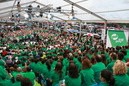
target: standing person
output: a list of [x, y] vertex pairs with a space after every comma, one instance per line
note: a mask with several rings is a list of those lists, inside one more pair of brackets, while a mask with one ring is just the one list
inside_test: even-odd
[[125, 63], [119, 60], [117, 60], [114, 65], [113, 67], [113, 71], [115, 80], [115, 86], [129, 86], [129, 76], [127, 74], [127, 67]]
[[82, 86], [90, 86], [94, 84], [95, 84], [94, 76], [94, 72], [92, 68], [91, 67], [92, 65], [89, 59], [88, 58], [84, 58], [82, 61], [82, 66], [83, 66], [81, 71], [80, 71], [82, 83]]
[[70, 63], [68, 70], [68, 74], [65, 78], [65, 85], [68, 86], [81, 86], [81, 77], [78, 71], [78, 69], [77, 67], [74, 63]]

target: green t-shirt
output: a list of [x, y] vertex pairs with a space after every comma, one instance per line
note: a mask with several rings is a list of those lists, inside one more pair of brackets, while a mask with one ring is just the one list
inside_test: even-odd
[[53, 62], [51, 66], [51, 70], [54, 70], [57, 63], [57, 61], [53, 61]]
[[40, 66], [40, 71], [41, 73], [44, 77], [46, 79], [51, 77], [50, 71], [48, 69], [45, 63]]
[[63, 76], [66, 76], [67, 74], [67, 67], [65, 66], [64, 65], [62, 69], [63, 73]]
[[0, 66], [0, 82], [2, 80], [9, 79], [9, 76], [6, 70], [4, 69], [2, 69], [4, 68]]
[[90, 59], [92, 59], [92, 54], [88, 54], [90, 53], [86, 54], [89, 58]]
[[81, 77], [80, 74], [78, 78], [72, 78], [68, 76], [65, 77], [65, 82], [66, 86], [81, 86]]
[[112, 62], [107, 65], [107, 69], [112, 72], [113, 72], [113, 67], [116, 61], [117, 60], [112, 60]]
[[83, 45], [80, 50], [83, 51], [84, 51], [85, 47]]
[[129, 55], [129, 49], [126, 49], [127, 54]]
[[42, 48], [42, 51], [47, 51], [47, 48]]
[[129, 54], [128, 54], [124, 56], [124, 60], [127, 62], [129, 59]]
[[128, 77], [129, 75], [129, 68], [128, 66], [127, 71]]
[[12, 84], [11, 80], [4, 80], [0, 81], [0, 86], [12, 86]]
[[106, 60], [107, 64], [109, 64], [112, 60], [110, 56], [108, 56]]
[[5, 64], [5, 63], [1, 58], [0, 62], [0, 66], [4, 68]]
[[48, 67], [46, 65], [41, 63], [39, 66], [39, 73], [41, 73]]
[[26, 73], [22, 73], [22, 76], [26, 78], [30, 79], [30, 80], [34, 85], [34, 81], [36, 77], [34, 72], [24, 72]]
[[82, 66], [81, 62], [77, 61], [76, 60], [75, 64], [80, 72], [81, 68], [82, 70]]
[[97, 63], [93, 65], [92, 64], [92, 68], [95, 74], [94, 76], [95, 78], [95, 80], [98, 84], [100, 81], [100, 75], [101, 71], [105, 69], [106, 68], [104, 63], [100, 62]]
[[100, 82], [99, 86], [109, 86], [109, 84], [104, 82]]
[[29, 66], [35, 73], [37, 71], [37, 67], [35, 62], [31, 62]]
[[17, 81], [10, 86], [21, 86], [21, 82], [19, 81]]
[[21, 75], [21, 72], [14, 71], [11, 73], [14, 78], [18, 77], [17, 76], [17, 75]]
[[82, 86], [90, 86], [94, 84], [95, 84], [94, 73], [93, 69], [89, 68], [85, 69], [80, 71], [82, 82]]
[[63, 61], [63, 65], [67, 67], [69, 66], [69, 62], [67, 58], [64, 58]]
[[34, 65], [34, 72], [36, 72], [40, 73], [41, 72], [41, 68], [40, 68], [42, 65], [42, 63], [40, 62], [36, 63]]
[[124, 75], [116, 75], [114, 76], [115, 80], [115, 86], [129, 86], [129, 76], [126, 74], [122, 74]]
[[63, 74], [61, 74], [61, 75], [54, 71], [51, 71], [51, 78], [53, 83], [52, 86], [54, 86], [58, 84], [60, 80], [64, 79], [63, 78]]

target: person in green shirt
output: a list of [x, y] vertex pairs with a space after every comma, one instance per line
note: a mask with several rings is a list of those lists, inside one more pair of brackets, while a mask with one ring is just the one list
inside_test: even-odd
[[4, 68], [0, 66], [0, 81], [5, 80], [10, 78], [6, 70], [4, 69], [2, 69]]
[[94, 75], [96, 83], [100, 83], [100, 79], [98, 78], [100, 78], [100, 74], [103, 69], [106, 69], [105, 64], [101, 62], [102, 60], [100, 55], [97, 55], [93, 58], [95, 58], [96, 62], [93, 66], [92, 64], [92, 68], [94, 72]]
[[53, 57], [53, 60], [55, 61], [53, 61], [51, 66], [51, 70], [54, 70], [56, 66], [58, 58], [57, 57]]
[[90, 86], [96, 83], [94, 77], [94, 72], [92, 68], [91, 67], [92, 65], [89, 59], [88, 58], [84, 58], [82, 61], [83, 68], [82, 66], [83, 69], [80, 71], [82, 83], [82, 86]]
[[82, 69], [81, 57], [77, 56], [79, 57], [75, 56], [74, 55], [73, 60], [79, 71]]
[[37, 67], [38, 63], [37, 65], [38, 62], [38, 59], [32, 58], [30, 63], [29, 66], [33, 71], [33, 72], [37, 73], [39, 68]]
[[126, 64], [122, 61], [121, 60], [117, 60], [114, 65], [113, 68], [113, 72], [115, 80], [115, 86], [129, 86], [129, 76], [127, 74], [127, 68]]
[[112, 52], [110, 55], [110, 56], [112, 60], [107, 66], [107, 69], [112, 72], [113, 72], [113, 69], [112, 69], [116, 61], [117, 57], [116, 53]]
[[6, 64], [4, 60], [0, 57], [0, 66], [4, 68]]
[[34, 72], [32, 71], [31, 70], [29, 67], [26, 67], [25, 69], [25, 73], [24, 71], [21, 75], [26, 78], [27, 78], [32, 82], [30, 83], [34, 84], [34, 81], [36, 77]]
[[117, 56], [118, 54], [117, 58], [122, 61], [125, 62], [126, 62], [124, 59], [124, 54], [122, 52], [118, 52]]
[[127, 53], [127, 49], [122, 49], [121, 51], [124, 55], [123, 61], [124, 60], [126, 62], [127, 62], [129, 58], [129, 54]]
[[21, 80], [21, 86], [33, 86], [33, 85], [29, 79], [28, 78], [24, 78], [24, 76]]
[[15, 70], [17, 71], [12, 71], [11, 74], [14, 78], [16, 78], [18, 74], [19, 76], [22, 72], [22, 68], [20, 67], [19, 67]]
[[62, 59], [64, 60], [62, 62], [64, 66], [66, 66], [67, 69], [69, 65], [69, 62], [67, 57], [66, 57]]
[[14, 83], [13, 82], [12, 86], [21, 86], [21, 82], [22, 76], [21, 75], [17, 75], [15, 79], [16, 79]]
[[125, 52], [124, 60], [127, 62], [129, 59], [129, 49], [127, 48]]
[[114, 86], [115, 82], [115, 80], [113, 76], [112, 72], [108, 71], [110, 70], [105, 69], [101, 71], [100, 78], [101, 82], [100, 82], [99, 86]]
[[81, 77], [78, 71], [78, 70], [77, 66], [73, 63], [70, 63], [68, 70], [68, 74], [69, 75], [65, 76], [65, 85], [68, 86], [81, 86]]
[[7, 79], [0, 81], [0, 86], [12, 86], [12, 83], [10, 79]]
[[51, 86], [52, 85], [51, 74], [51, 68], [52, 60], [51, 59], [47, 59], [46, 63], [45, 64], [47, 68], [46, 69], [44, 72], [44, 74], [45, 72], [44, 77], [46, 81], [46, 85], [48, 86]]
[[59, 84], [60, 83], [58, 82], [64, 78], [62, 69], [62, 65], [61, 62], [58, 62], [55, 67], [55, 69], [51, 72], [52, 86], [55, 86]]

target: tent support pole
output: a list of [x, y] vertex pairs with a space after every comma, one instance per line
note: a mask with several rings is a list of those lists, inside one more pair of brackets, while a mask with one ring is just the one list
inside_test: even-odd
[[103, 42], [106, 43], [106, 38], [107, 26], [107, 22], [108, 21], [104, 22], [104, 27], [105, 31], [104, 32], [104, 37], [105, 35]]
[[104, 18], [93, 12], [77, 4], [69, 0], [63, 0], [66, 2], [74, 6], [75, 6], [80, 9], [86, 12], [87, 12], [92, 15], [106, 22], [107, 20]]
[[81, 32], [82, 25], [80, 20], [80, 30], [79, 33], [80, 31], [79, 37], [79, 41], [81, 38], [82, 30]]
[[104, 29], [107, 29], [107, 22], [104, 22]]

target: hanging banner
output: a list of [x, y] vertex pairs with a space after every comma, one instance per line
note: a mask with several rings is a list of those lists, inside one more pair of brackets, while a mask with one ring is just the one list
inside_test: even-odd
[[127, 31], [113, 30], [108, 30], [107, 33], [106, 46], [106, 48], [111, 47], [122, 46], [124, 46], [128, 45], [128, 32]]

